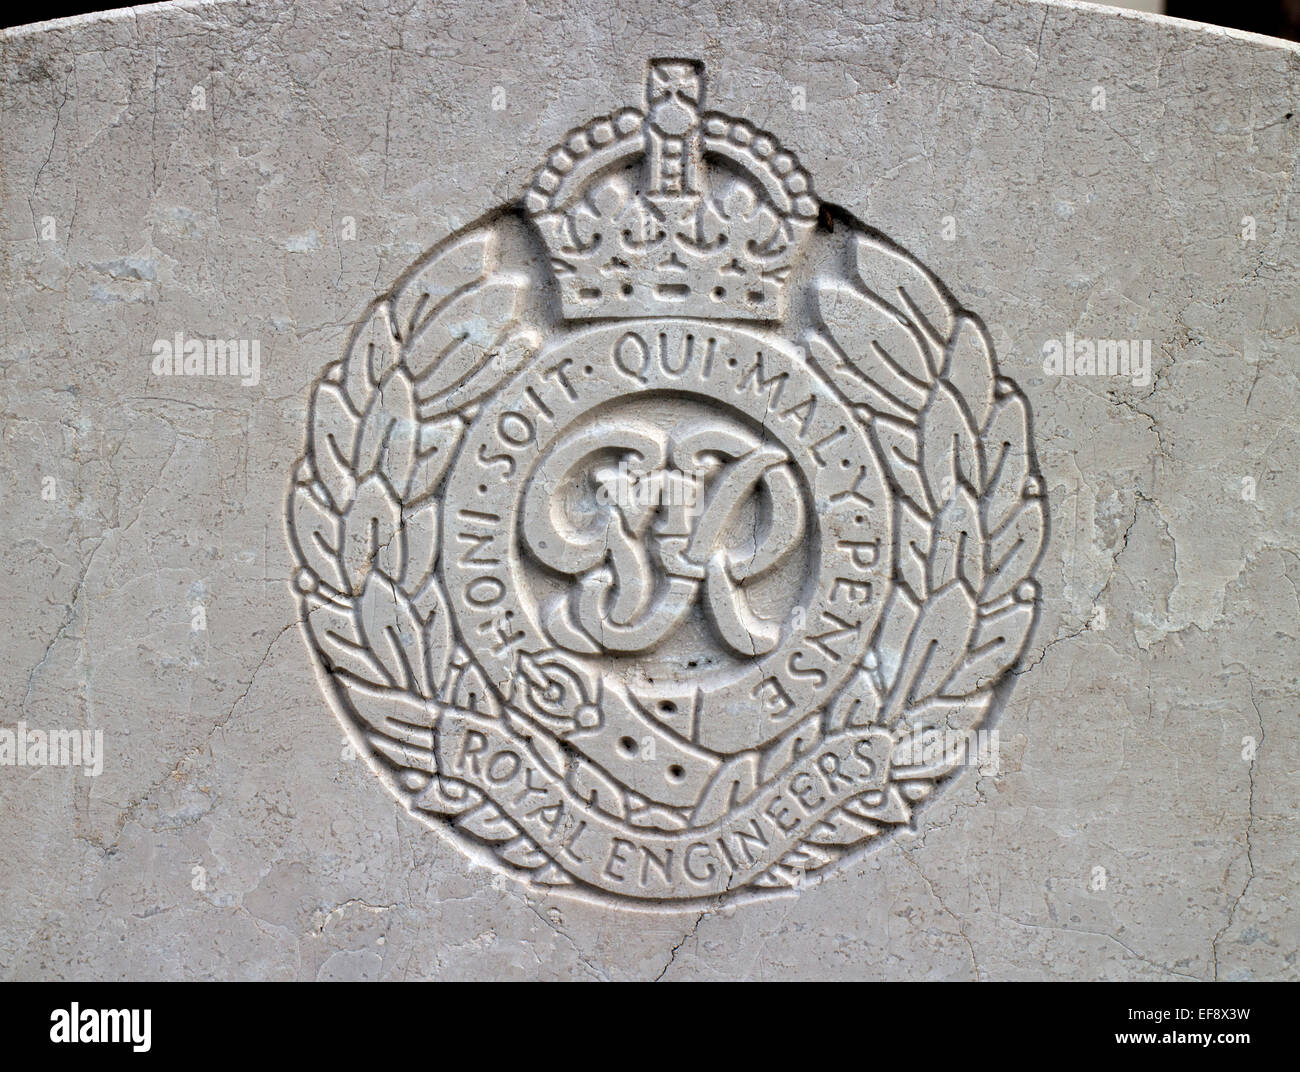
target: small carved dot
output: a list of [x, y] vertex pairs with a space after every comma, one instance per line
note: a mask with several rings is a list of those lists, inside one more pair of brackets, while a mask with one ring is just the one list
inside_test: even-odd
[[619, 752], [626, 757], [635, 757], [638, 751], [638, 746], [636, 740], [629, 736], [619, 738], [618, 747]]
[[667, 774], [669, 781], [674, 782], [681, 782], [685, 776], [684, 768], [677, 764], [673, 764], [668, 767]]

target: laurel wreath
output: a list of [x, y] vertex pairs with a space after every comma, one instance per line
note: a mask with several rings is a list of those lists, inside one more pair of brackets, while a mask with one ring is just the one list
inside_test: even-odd
[[962, 735], [983, 723], [996, 687], [1024, 652], [1035, 617], [1038, 588], [1030, 577], [1044, 549], [1046, 509], [1032, 451], [1027, 402], [1011, 380], [998, 377], [990, 339], [979, 317], [963, 309], [936, 278], [906, 252], [880, 235], [860, 235], [853, 244], [855, 280], [817, 286], [818, 326], [804, 337], [810, 359], [867, 425], [895, 495], [894, 578], [877, 637], [859, 669], [824, 711], [821, 728], [826, 734], [847, 725], [876, 723], [894, 732], [896, 742], [889, 787], [848, 801], [755, 884], [765, 886], [794, 885], [885, 829], [911, 823], [913, 808], [968, 755]]
[[[895, 759], [887, 789], [848, 800], [752, 884], [761, 888], [797, 886], [884, 831], [911, 823], [913, 809], [962, 759], [962, 751], [933, 745], [983, 722], [996, 688], [1028, 644], [1038, 592], [1030, 576], [1044, 548], [1046, 513], [1031, 448], [1027, 402], [1010, 380], [998, 377], [987, 330], [914, 258], [878, 235], [856, 237], [854, 279], [817, 285], [818, 323], [803, 338], [810, 360], [868, 428], [895, 495], [894, 582], [872, 648], [832, 701], [767, 747], [730, 758], [689, 813], [652, 805], [532, 730], [529, 734], [580, 797], [630, 823], [674, 830], [707, 823], [744, 801], [827, 735], [854, 725], [880, 725], [895, 734]], [[439, 487], [478, 403], [526, 363], [541, 342], [521, 321], [530, 278], [498, 269], [494, 231], [489, 225], [440, 245], [372, 306], [351, 336], [343, 359], [328, 366], [312, 390], [307, 448], [295, 472], [287, 510], [304, 621], [325, 670], [345, 697], [392, 790], [420, 811], [450, 823], [539, 884], [566, 885], [574, 881], [476, 788], [440, 773], [433, 754], [438, 711], [445, 706], [517, 721], [520, 715], [501, 703], [456, 637], [437, 577]]]

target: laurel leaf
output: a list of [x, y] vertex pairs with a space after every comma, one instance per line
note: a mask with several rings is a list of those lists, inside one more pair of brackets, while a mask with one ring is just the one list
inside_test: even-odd
[[888, 825], [909, 823], [911, 818], [911, 810], [903, 799], [896, 786], [890, 785], [884, 794], [884, 798], [873, 803], [867, 803], [867, 799], [881, 796], [879, 792], [863, 794], [844, 804], [844, 810], [856, 817], [864, 818], [874, 822]]
[[434, 746], [434, 727], [437, 721], [437, 712], [429, 705], [401, 691], [369, 689], [351, 684], [346, 688], [348, 702], [357, 716], [371, 730], [392, 740], [431, 751]]
[[949, 384], [941, 382], [931, 396], [931, 404], [921, 415], [918, 427], [918, 438], [921, 444], [920, 461], [933, 502], [937, 505], [945, 502], [957, 482], [964, 481], [974, 487], [982, 487], [982, 466], [979, 455], [979, 442], [962, 403]]
[[419, 448], [407, 500], [409, 506], [417, 505], [434, 494], [447, 469], [464, 434], [465, 426], [457, 414], [436, 422], [422, 421], [420, 428]]
[[477, 808], [463, 814], [456, 820], [456, 826], [484, 841], [496, 843], [510, 840], [520, 833], [519, 828], [494, 804], [486, 800]]
[[406, 534], [407, 554], [404, 571], [400, 579], [404, 591], [412, 598], [422, 591], [432, 574], [437, 561], [440, 545], [440, 504], [435, 500], [427, 500], [422, 506], [403, 511], [403, 526]]
[[314, 573], [318, 580], [338, 592], [349, 591], [349, 586], [338, 556], [342, 546], [342, 527], [340, 519], [313, 494], [310, 484], [295, 484], [291, 492], [289, 516], [292, 539], [302, 565]]
[[368, 409], [372, 395], [386, 370], [398, 361], [400, 352], [397, 340], [392, 327], [390, 307], [387, 301], [377, 301], [368, 311], [366, 316], [362, 318], [349, 341], [343, 365], [341, 385], [353, 411], [360, 415]]
[[615, 782], [585, 758], [575, 758], [571, 763], [567, 783], [582, 800], [602, 811], [619, 819], [626, 818], [626, 809], [623, 794]]
[[531, 329], [512, 333], [492, 349], [487, 362], [451, 388], [436, 395], [429, 396], [420, 406], [420, 415], [427, 420], [431, 420], [474, 404], [507, 380], [535, 355], [542, 345], [542, 336]]
[[986, 455], [987, 479], [982, 499], [984, 528], [986, 532], [996, 531], [1005, 523], [1012, 511], [1030, 489], [1028, 485], [1031, 471], [1028, 444], [1028, 412], [1024, 397], [1009, 387], [1009, 381], [1001, 380], [998, 389], [1004, 392], [995, 403], [983, 435]]
[[934, 502], [926, 487], [919, 463], [919, 449], [915, 426], [880, 416], [871, 422], [871, 428], [877, 442], [882, 458], [901, 491], [928, 517], [934, 508]]
[[852, 405], [860, 409], [865, 406], [868, 417], [882, 415], [909, 422], [915, 421], [916, 413], [870, 380], [857, 366], [847, 358], [842, 349], [815, 331], [808, 331], [803, 338], [811, 363], [826, 379], [835, 384]]
[[992, 355], [992, 345], [982, 324], [974, 318], [964, 314], [957, 319], [956, 328], [944, 353], [943, 377], [949, 381], [959, 397], [963, 399], [971, 417], [974, 431], [983, 429], [993, 403], [995, 376]]
[[361, 631], [370, 649], [381, 662], [398, 687], [432, 699], [432, 691], [424, 647], [425, 637], [424, 625], [416, 616], [409, 600], [396, 584], [375, 570], [367, 576], [358, 607]]
[[1042, 553], [1046, 522], [1042, 498], [1024, 499], [999, 530], [991, 534], [987, 542], [986, 563], [986, 582], [980, 593], [980, 603], [993, 602], [1010, 592], [1030, 574]]
[[920, 612], [920, 605], [903, 584], [895, 584], [887, 600], [875, 648], [885, 686], [892, 691], [906, 654], [908, 642]]
[[314, 597], [309, 597], [307, 623], [329, 671], [336, 674], [342, 672], [350, 674], [361, 681], [382, 686], [394, 686], [393, 681], [365, 645], [353, 612]]
[[976, 619], [976, 602], [970, 591], [958, 580], [933, 595], [921, 608], [882, 718], [886, 726], [895, 722], [904, 707], [924, 701], [947, 679], [963, 656]]
[[992, 686], [1016, 661], [1025, 647], [1034, 618], [1034, 606], [1029, 603], [1017, 603], [980, 619], [972, 636], [970, 648], [966, 660], [954, 673], [939, 691], [945, 696], [961, 697]]
[[400, 368], [393, 369], [373, 395], [368, 409], [362, 419], [353, 464], [358, 481], [363, 481], [376, 472], [382, 472], [400, 501], [405, 495], [414, 465], [419, 429], [411, 382], [405, 370]]
[[438, 771], [436, 754], [431, 750], [396, 741], [378, 734], [370, 733], [366, 738], [369, 744], [392, 763], [401, 768], [411, 769], [436, 776]]
[[664, 807], [656, 805], [649, 805], [630, 812], [627, 817], [627, 822], [631, 825], [647, 828], [670, 831], [677, 831], [686, 829], [689, 821], [681, 815]]
[[381, 389], [384, 408], [393, 414], [393, 421], [386, 442], [386, 449], [381, 452], [381, 469], [403, 503], [408, 500], [412, 479], [416, 470], [420, 432], [420, 423], [415, 404], [413, 385], [405, 370], [398, 368], [388, 380], [387, 386]]
[[874, 831], [873, 824], [856, 818], [840, 807], [829, 814], [811, 830], [808, 839], [811, 843], [819, 845], [851, 845], [863, 839]]
[[359, 485], [352, 507], [345, 519], [343, 537], [343, 561], [344, 571], [354, 594], [360, 594], [372, 565], [391, 578], [400, 578], [405, 560], [405, 533], [401, 523], [400, 505], [392, 489], [381, 474], [375, 473]]
[[822, 714], [814, 713], [793, 729], [787, 732], [775, 743], [767, 747], [763, 754], [758, 779], [760, 784], [765, 784], [787, 768], [798, 756], [803, 754], [822, 738]]
[[900, 738], [895, 744], [890, 778], [896, 781], [915, 779], [938, 779], [955, 769], [967, 755], [965, 736], [936, 728], [926, 728], [913, 731]]
[[[848, 360], [840, 359], [834, 367], [873, 385], [893, 403], [902, 405], [915, 412], [924, 402], [926, 388], [931, 378], [921, 346], [900, 312], [892, 307], [840, 283], [824, 282], [817, 287], [818, 311], [827, 330]], [[870, 402], [870, 397], [856, 397], [848, 390], [849, 400]]]
[[529, 880], [533, 885], [562, 886], [575, 885], [574, 879], [565, 872], [557, 865], [552, 862], [537, 870], [529, 876]]
[[928, 591], [937, 591], [955, 579], [963, 578], [973, 591], [978, 591], [983, 583], [984, 540], [980, 529], [978, 504], [969, 488], [963, 483], [957, 485], [935, 519], [931, 541], [927, 573]]
[[422, 403], [453, 389], [495, 358], [504, 339], [504, 332], [514, 321], [528, 278], [521, 273], [499, 274], [451, 299], [436, 317], [429, 317], [409, 339], [404, 350], [405, 361], [415, 382], [418, 400]]
[[477, 805], [484, 799], [481, 791], [465, 782], [436, 775], [413, 802], [414, 806], [424, 811], [443, 816], [455, 816]]
[[399, 284], [393, 304], [393, 321], [401, 340], [406, 341], [414, 337], [422, 323], [430, 317], [437, 315], [444, 301], [457, 291], [478, 281], [489, 272], [495, 262], [495, 232], [488, 227], [442, 244], [412, 271], [409, 279]]
[[329, 494], [335, 510], [341, 512], [347, 509], [355, 492], [355, 480], [352, 467], [352, 462], [359, 424], [339, 386], [328, 382], [321, 382], [313, 393], [311, 411], [309, 453], [316, 472]]
[[895, 566], [916, 596], [924, 600], [929, 591], [927, 573], [931, 551], [932, 524], [919, 513], [908, 498], [900, 498], [896, 504], [896, 513], [898, 540]]
[[[479, 667], [471, 663], [463, 667], [456, 679], [455, 685], [448, 703], [458, 710], [470, 711], [490, 717], [500, 717], [500, 708], [493, 691], [488, 684]], [[446, 626], [446, 613], [439, 616], [430, 616], [430, 627], [439, 620]], [[434, 650], [434, 646], [431, 642], [428, 646], [430, 651]]]
[[785, 854], [780, 861], [780, 866], [798, 872], [806, 873], [818, 870], [833, 862], [836, 857], [826, 850], [803, 842], [795, 849]]
[[922, 703], [908, 708], [899, 724], [913, 730], [930, 727], [963, 732], [972, 730], [983, 721], [990, 705], [991, 691], [987, 689], [959, 697], [947, 697], [942, 695], [945, 685], [939, 693]]
[[705, 825], [727, 813], [736, 805], [748, 799], [754, 792], [758, 784], [759, 757], [757, 753], [751, 751], [738, 754], [722, 765], [701, 795], [699, 802], [690, 819], [690, 826]]
[[[824, 711], [822, 728], [825, 734], [836, 733], [848, 727], [871, 725], [880, 712], [881, 698], [871, 674], [860, 667], [848, 680]], [[769, 780], [765, 774], [764, 781]]]
[[953, 334], [953, 318], [950, 304], [937, 280], [915, 259], [885, 239], [862, 235], [856, 241], [856, 263], [859, 276], [867, 289], [897, 311], [916, 321], [932, 340], [947, 340]]
[[430, 697], [434, 694], [440, 682], [446, 681], [454, 646], [454, 638], [450, 615], [440, 586], [436, 578], [431, 578], [426, 585], [421, 599], [415, 604], [417, 612], [423, 617], [423, 640], [422, 645], [425, 661], [425, 673], [430, 686]]
[[550, 857], [545, 854], [534, 841], [526, 836], [522, 835], [509, 843], [498, 848], [496, 852], [501, 859], [523, 870], [534, 870], [543, 866], [550, 862]]

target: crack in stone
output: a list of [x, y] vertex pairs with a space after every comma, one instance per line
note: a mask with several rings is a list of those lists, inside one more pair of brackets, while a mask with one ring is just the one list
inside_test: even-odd
[[690, 929], [670, 951], [668, 960], [653, 981], [658, 982], [662, 980], [675, 961], [678, 952], [696, 933], [701, 923], [710, 910], [702, 909]]
[[965, 943], [968, 949], [976, 981], [982, 981], [984, 977], [978, 964], [973, 944], [960, 917], [947, 906], [932, 882], [908, 852], [904, 850], [901, 854], [902, 858], [914, 869], [923, 882], [935, 901], [944, 912], [954, 921], [959, 935]]
[[1219, 982], [1219, 961], [1218, 950], [1219, 942], [1233, 925], [1238, 907], [1244, 899], [1255, 877], [1252, 836], [1255, 822], [1256, 767], [1259, 761], [1259, 751], [1263, 745], [1265, 737], [1265, 728], [1255, 693], [1254, 679], [1248, 676], [1247, 681], [1249, 686], [1251, 702], [1257, 717], [1260, 733], [1249, 767], [1248, 820], [1244, 834], [1245, 844], [1245, 858], [1249, 872], [1241, 890], [1230, 906], [1225, 924], [1214, 936], [1211, 942], [1212, 978]]

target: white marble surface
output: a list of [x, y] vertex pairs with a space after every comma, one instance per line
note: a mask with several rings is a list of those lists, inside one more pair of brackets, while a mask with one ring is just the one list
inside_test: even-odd
[[[102, 770], [0, 765], [0, 963], [10, 978], [1294, 978], [1297, 970], [1297, 580], [1295, 247], [1296, 47], [1280, 42], [1074, 4], [951, 2], [848, 5], [606, 3], [347, 5], [317, 3], [179, 4], [4, 33], [0, 69], [0, 388], [4, 398], [2, 727], [102, 733]], [[540, 893], [472, 858], [401, 808], [344, 736], [304, 644], [284, 507], [303, 446], [312, 388], [372, 301], [435, 244], [523, 194], [549, 150], [586, 119], [641, 103], [649, 58], [690, 57], [707, 70], [709, 107], [771, 132], [810, 172], [818, 198], [898, 241], [986, 324], [1000, 370], [1026, 394], [1050, 517], [1037, 626], [996, 725], [999, 773], [961, 772], [899, 833], [792, 897], [668, 911]], [[257, 341], [256, 376], [157, 376], [154, 343], [177, 335]], [[1044, 364], [1045, 345], [1070, 340], [1149, 340], [1148, 375], [1066, 375]]]

